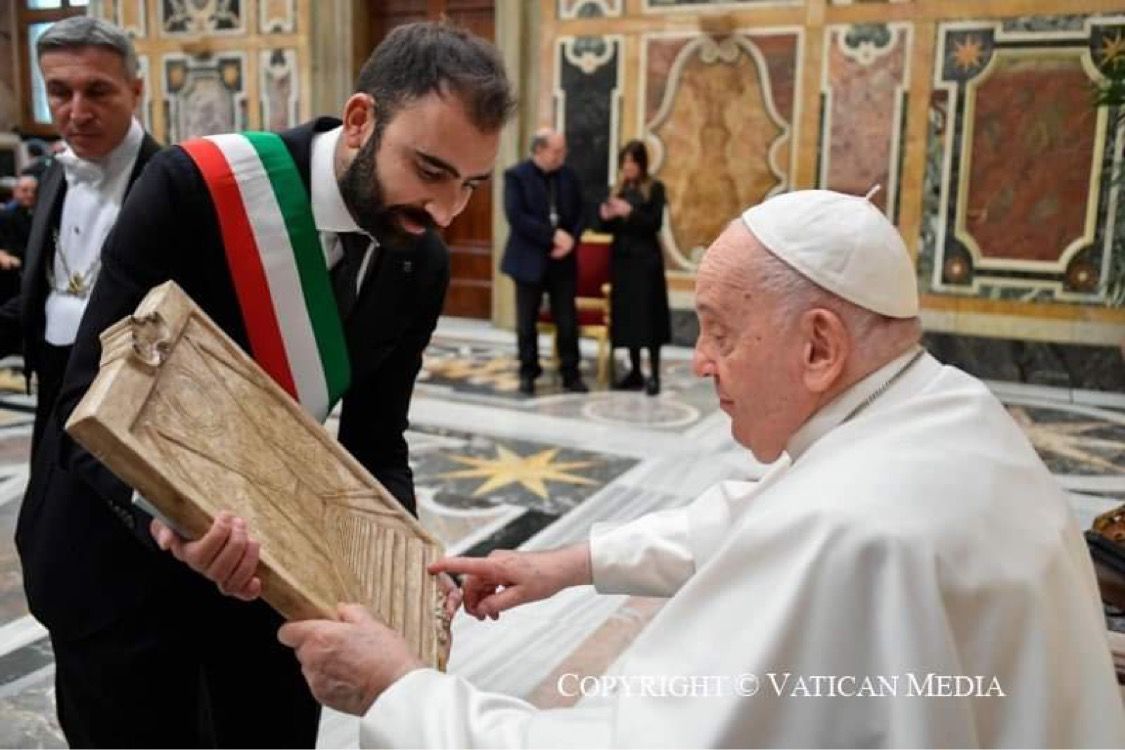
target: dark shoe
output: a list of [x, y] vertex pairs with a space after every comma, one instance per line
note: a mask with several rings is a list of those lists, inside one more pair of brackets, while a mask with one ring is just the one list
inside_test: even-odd
[[580, 377], [575, 377], [570, 379], [564, 380], [563, 385], [563, 390], [572, 393], [589, 393], [589, 388]]
[[616, 390], [641, 390], [646, 383], [638, 370], [631, 370], [627, 375], [615, 383], [613, 387]]
[[527, 376], [520, 376], [519, 391], [523, 395], [532, 396], [535, 394], [535, 385], [534, 378]]
[[659, 378], [653, 376], [648, 378], [645, 384], [645, 392], [650, 396], [657, 396], [660, 392], [660, 383]]

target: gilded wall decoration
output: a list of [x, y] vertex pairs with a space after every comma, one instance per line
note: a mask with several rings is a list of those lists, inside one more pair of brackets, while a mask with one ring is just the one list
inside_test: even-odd
[[205, 58], [175, 54], [164, 57], [164, 86], [167, 98], [165, 102], [167, 129], [163, 139], [167, 143], [175, 143], [189, 138], [218, 133], [244, 130], [248, 128], [244, 84], [245, 53], [228, 53]]
[[140, 39], [147, 37], [147, 5], [146, 0], [117, 0], [108, 4], [112, 6], [104, 9], [105, 16], [111, 20], [135, 38]]
[[138, 54], [139, 77], [143, 83], [141, 100], [138, 106], [137, 117], [148, 132], [153, 132], [153, 110], [154, 106], [153, 93], [153, 80], [151, 76], [151, 68], [149, 55]]
[[883, 189], [871, 198], [894, 221], [897, 216], [912, 27], [908, 24], [860, 24], [827, 27], [822, 85], [822, 121], [819, 142], [818, 186], [855, 194], [866, 194], [873, 185], [881, 185]]
[[719, 234], [727, 222], [747, 206], [790, 188], [793, 157], [796, 89], [795, 75], [800, 44], [799, 30], [757, 30], [716, 38], [707, 35], [647, 37], [643, 49], [645, 80], [642, 111], [653, 173], [666, 183], [668, 199], [668, 219], [664, 224], [663, 238], [671, 269], [693, 270], [704, 248]]
[[579, 175], [588, 216], [597, 216], [597, 203], [604, 199], [614, 175], [621, 101], [619, 88], [622, 77], [621, 37], [611, 35], [598, 37], [560, 37], [557, 42], [557, 54], [555, 96], [556, 127], [567, 136], [568, 147], [568, 163]]
[[619, 17], [622, 12], [622, 0], [558, 0], [557, 14], [560, 19], [608, 17]]
[[156, 139], [171, 144], [191, 136], [248, 129], [278, 130], [290, 127], [309, 117], [310, 11], [322, 5], [303, 0], [110, 0], [91, 4], [91, 12], [126, 27], [133, 36], [146, 87], [137, 115]]
[[262, 33], [292, 33], [297, 31], [295, 4], [295, 0], [259, 0], [259, 28]]
[[295, 126], [298, 122], [298, 112], [299, 92], [296, 50], [290, 49], [262, 50], [259, 61], [261, 106], [262, 110], [261, 121], [263, 130], [279, 131]]
[[1111, 262], [1114, 234], [1123, 230], [1113, 219], [1119, 198], [1110, 178], [1120, 160], [1121, 138], [1116, 112], [1091, 106], [1091, 84], [1099, 78], [1099, 66], [1125, 53], [1125, 22], [1119, 19], [1086, 19], [1078, 28], [1071, 17], [1061, 23], [961, 22], [940, 25], [936, 50], [927, 183], [939, 196], [928, 196], [919, 268], [926, 267], [922, 285], [931, 291], [1023, 300], [1049, 300], [1094, 303], [1104, 301], [1104, 281]]
[[161, 0], [159, 7], [160, 17], [159, 22], [162, 33], [166, 35], [195, 35], [209, 33], [242, 33], [245, 29], [243, 15], [243, 0]]

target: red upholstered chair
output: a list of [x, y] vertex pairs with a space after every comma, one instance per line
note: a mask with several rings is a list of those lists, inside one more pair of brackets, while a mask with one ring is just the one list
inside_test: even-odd
[[[610, 326], [610, 308], [609, 303], [612, 235], [587, 232], [582, 235], [575, 251], [577, 255], [577, 286], [576, 303], [580, 337], [592, 338], [598, 342], [597, 357], [597, 382], [607, 386], [612, 378], [612, 353], [609, 336]], [[538, 330], [543, 333], [557, 334], [548, 306], [540, 311]], [[556, 352], [554, 341], [550, 351]]]

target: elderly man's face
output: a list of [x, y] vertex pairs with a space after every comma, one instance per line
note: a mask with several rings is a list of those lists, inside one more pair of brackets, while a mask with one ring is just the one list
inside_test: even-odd
[[567, 154], [566, 140], [561, 133], [553, 133], [547, 138], [545, 143], [537, 152], [537, 158], [541, 167], [547, 172], [552, 172], [558, 169], [564, 164]]
[[105, 156], [122, 142], [128, 132], [142, 89], [141, 80], [130, 75], [121, 56], [107, 47], [87, 46], [71, 49], [50, 50], [41, 56], [39, 63], [45, 85], [53, 122], [63, 138], [78, 156], [85, 159], [98, 159]]
[[732, 417], [732, 434], [738, 442], [752, 451], [757, 459], [767, 463], [777, 460], [791, 436], [807, 417], [808, 394], [803, 392], [800, 369], [801, 341], [776, 324], [776, 299], [753, 283], [757, 255], [766, 252], [741, 221], [733, 222], [706, 252], [697, 277], [696, 307], [701, 327], [693, 362], [697, 376], [713, 378], [721, 408]]

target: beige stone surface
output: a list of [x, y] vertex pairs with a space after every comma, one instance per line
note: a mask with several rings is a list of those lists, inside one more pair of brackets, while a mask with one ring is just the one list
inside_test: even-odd
[[262, 597], [289, 619], [334, 618], [337, 602], [357, 601], [403, 635], [426, 663], [442, 667], [446, 628], [441, 619], [441, 593], [424, 566], [441, 555], [441, 546], [340, 444], [290, 398], [174, 284], [169, 282], [152, 290], [132, 315], [103, 332], [100, 373], [67, 424], [67, 431], [192, 538], [203, 534], [217, 514], [227, 509], [246, 519], [253, 535], [261, 541]]

